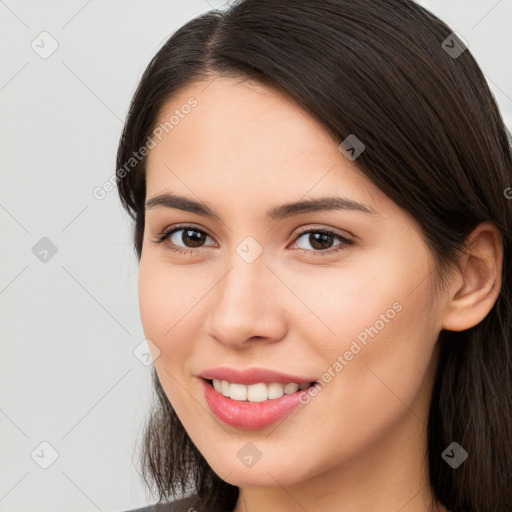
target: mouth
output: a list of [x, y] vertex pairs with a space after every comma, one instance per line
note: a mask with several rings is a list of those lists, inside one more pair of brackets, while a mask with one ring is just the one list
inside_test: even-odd
[[[278, 383], [260, 383], [256, 385], [248, 386], [237, 384], [236, 393], [231, 393], [235, 396], [230, 396], [228, 392], [224, 393], [220, 381], [217, 381], [217, 387], [214, 383], [214, 379], [206, 379], [200, 378], [218, 393], [223, 395], [227, 399], [237, 402], [263, 402], [275, 400], [285, 395], [291, 395], [307, 389], [319, 383], [318, 381], [315, 381], [307, 383], [295, 384], [290, 383], [285, 385]], [[265, 398], [261, 384], [267, 385], [267, 397]], [[260, 386], [258, 391], [254, 390], [251, 394], [248, 389], [254, 386]], [[229, 386], [225, 386], [224, 390], [230, 389], [231, 383], [229, 383]], [[245, 396], [250, 394], [252, 396]]]
[[[223, 422], [236, 428], [254, 430], [266, 427], [281, 421], [301, 405], [309, 403], [308, 396], [310, 388], [316, 385], [318, 381], [302, 383], [302, 389], [298, 389], [299, 383], [289, 383], [283, 387], [280, 383], [259, 383], [248, 386], [215, 379], [207, 379], [200, 377], [198, 380], [201, 384], [205, 399], [214, 415]], [[285, 393], [284, 387], [289, 387]]]

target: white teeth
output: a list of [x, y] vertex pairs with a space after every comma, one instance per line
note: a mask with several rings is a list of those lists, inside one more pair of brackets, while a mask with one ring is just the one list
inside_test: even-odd
[[284, 391], [285, 394], [289, 394], [294, 393], [299, 390], [299, 384], [294, 383], [290, 383], [285, 386]]
[[[260, 383], [247, 386], [240, 384], [230, 384], [230, 399], [231, 397], [231, 390], [237, 386], [244, 387], [247, 391], [247, 400], [253, 402], [259, 402], [267, 400], [268, 396], [267, 395], [267, 385], [263, 383]], [[231, 398], [236, 399], [236, 395]]]
[[229, 385], [229, 397], [235, 400], [244, 401], [247, 399], [248, 390], [246, 385], [238, 384], [234, 383]]
[[239, 401], [261, 402], [266, 400], [279, 398], [285, 394], [291, 394], [303, 389], [309, 387], [310, 383], [289, 383], [284, 386], [279, 383], [272, 383], [270, 384], [260, 383], [249, 385], [245, 385], [237, 383], [230, 383], [224, 380], [213, 379], [213, 386], [216, 391], [234, 400]]
[[222, 393], [222, 386], [221, 381], [217, 379], [213, 379], [213, 386], [216, 391], [220, 393]]
[[284, 390], [283, 386], [277, 383], [273, 383], [268, 385], [268, 391], [267, 391], [269, 400], [270, 399], [274, 399], [279, 398], [284, 395]]

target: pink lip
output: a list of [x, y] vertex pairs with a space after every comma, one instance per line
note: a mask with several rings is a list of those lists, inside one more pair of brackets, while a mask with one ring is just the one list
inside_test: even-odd
[[261, 368], [251, 368], [243, 370], [229, 367], [217, 367], [205, 371], [197, 376], [209, 380], [214, 379], [225, 380], [231, 383], [236, 383], [248, 385], [259, 383], [297, 383], [297, 384], [314, 382], [318, 379], [292, 375]]
[[[270, 399], [263, 402], [246, 402], [233, 400], [217, 392], [207, 380], [200, 378], [199, 380], [205, 396], [206, 400], [214, 414], [222, 421], [232, 426], [244, 429], [251, 430], [259, 429], [273, 424], [287, 417], [297, 406], [306, 404], [300, 398], [306, 399], [308, 388], [281, 397], [276, 399]], [[271, 382], [278, 382], [274, 380]]]

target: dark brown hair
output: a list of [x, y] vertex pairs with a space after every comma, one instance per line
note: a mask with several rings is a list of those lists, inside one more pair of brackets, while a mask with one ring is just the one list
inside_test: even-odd
[[[341, 142], [352, 133], [367, 147], [354, 163], [371, 181], [418, 221], [427, 247], [433, 256], [441, 283], [450, 265], [458, 263], [468, 234], [482, 221], [492, 221], [498, 228], [505, 248], [501, 291], [491, 311], [476, 327], [460, 332], [442, 331], [439, 337], [439, 360], [428, 423], [428, 450], [426, 454], [433, 497], [453, 512], [510, 512], [512, 508], [512, 342], [511, 265], [512, 202], [505, 192], [512, 184], [512, 155], [506, 129], [494, 97], [469, 49], [455, 56], [443, 42], [452, 34], [451, 28], [423, 8], [410, 0], [241, 0], [224, 11], [209, 11], [186, 23], [169, 38], [147, 66], [133, 98], [120, 141], [117, 158], [117, 185], [122, 203], [134, 221], [134, 247], [140, 260], [144, 229], [145, 157], [129, 172], [118, 172], [152, 133], [163, 106], [188, 84], [218, 75], [251, 78], [287, 93]], [[240, 490], [219, 478], [195, 447], [170, 404], [153, 369], [156, 403], [146, 421], [141, 466], [146, 483], [157, 490], [160, 501], [187, 491], [198, 492], [201, 504], [232, 511]], [[455, 440], [470, 454], [466, 462], [454, 469], [442, 459], [441, 453]]]

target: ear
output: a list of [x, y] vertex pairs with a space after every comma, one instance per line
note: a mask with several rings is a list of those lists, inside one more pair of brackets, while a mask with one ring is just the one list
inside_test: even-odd
[[448, 301], [444, 310], [442, 328], [451, 331], [463, 331], [476, 325], [484, 319], [495, 304], [501, 289], [502, 280], [503, 244], [499, 231], [493, 223], [485, 222], [478, 225], [467, 238], [467, 252], [460, 264], [460, 270], [450, 284]]

